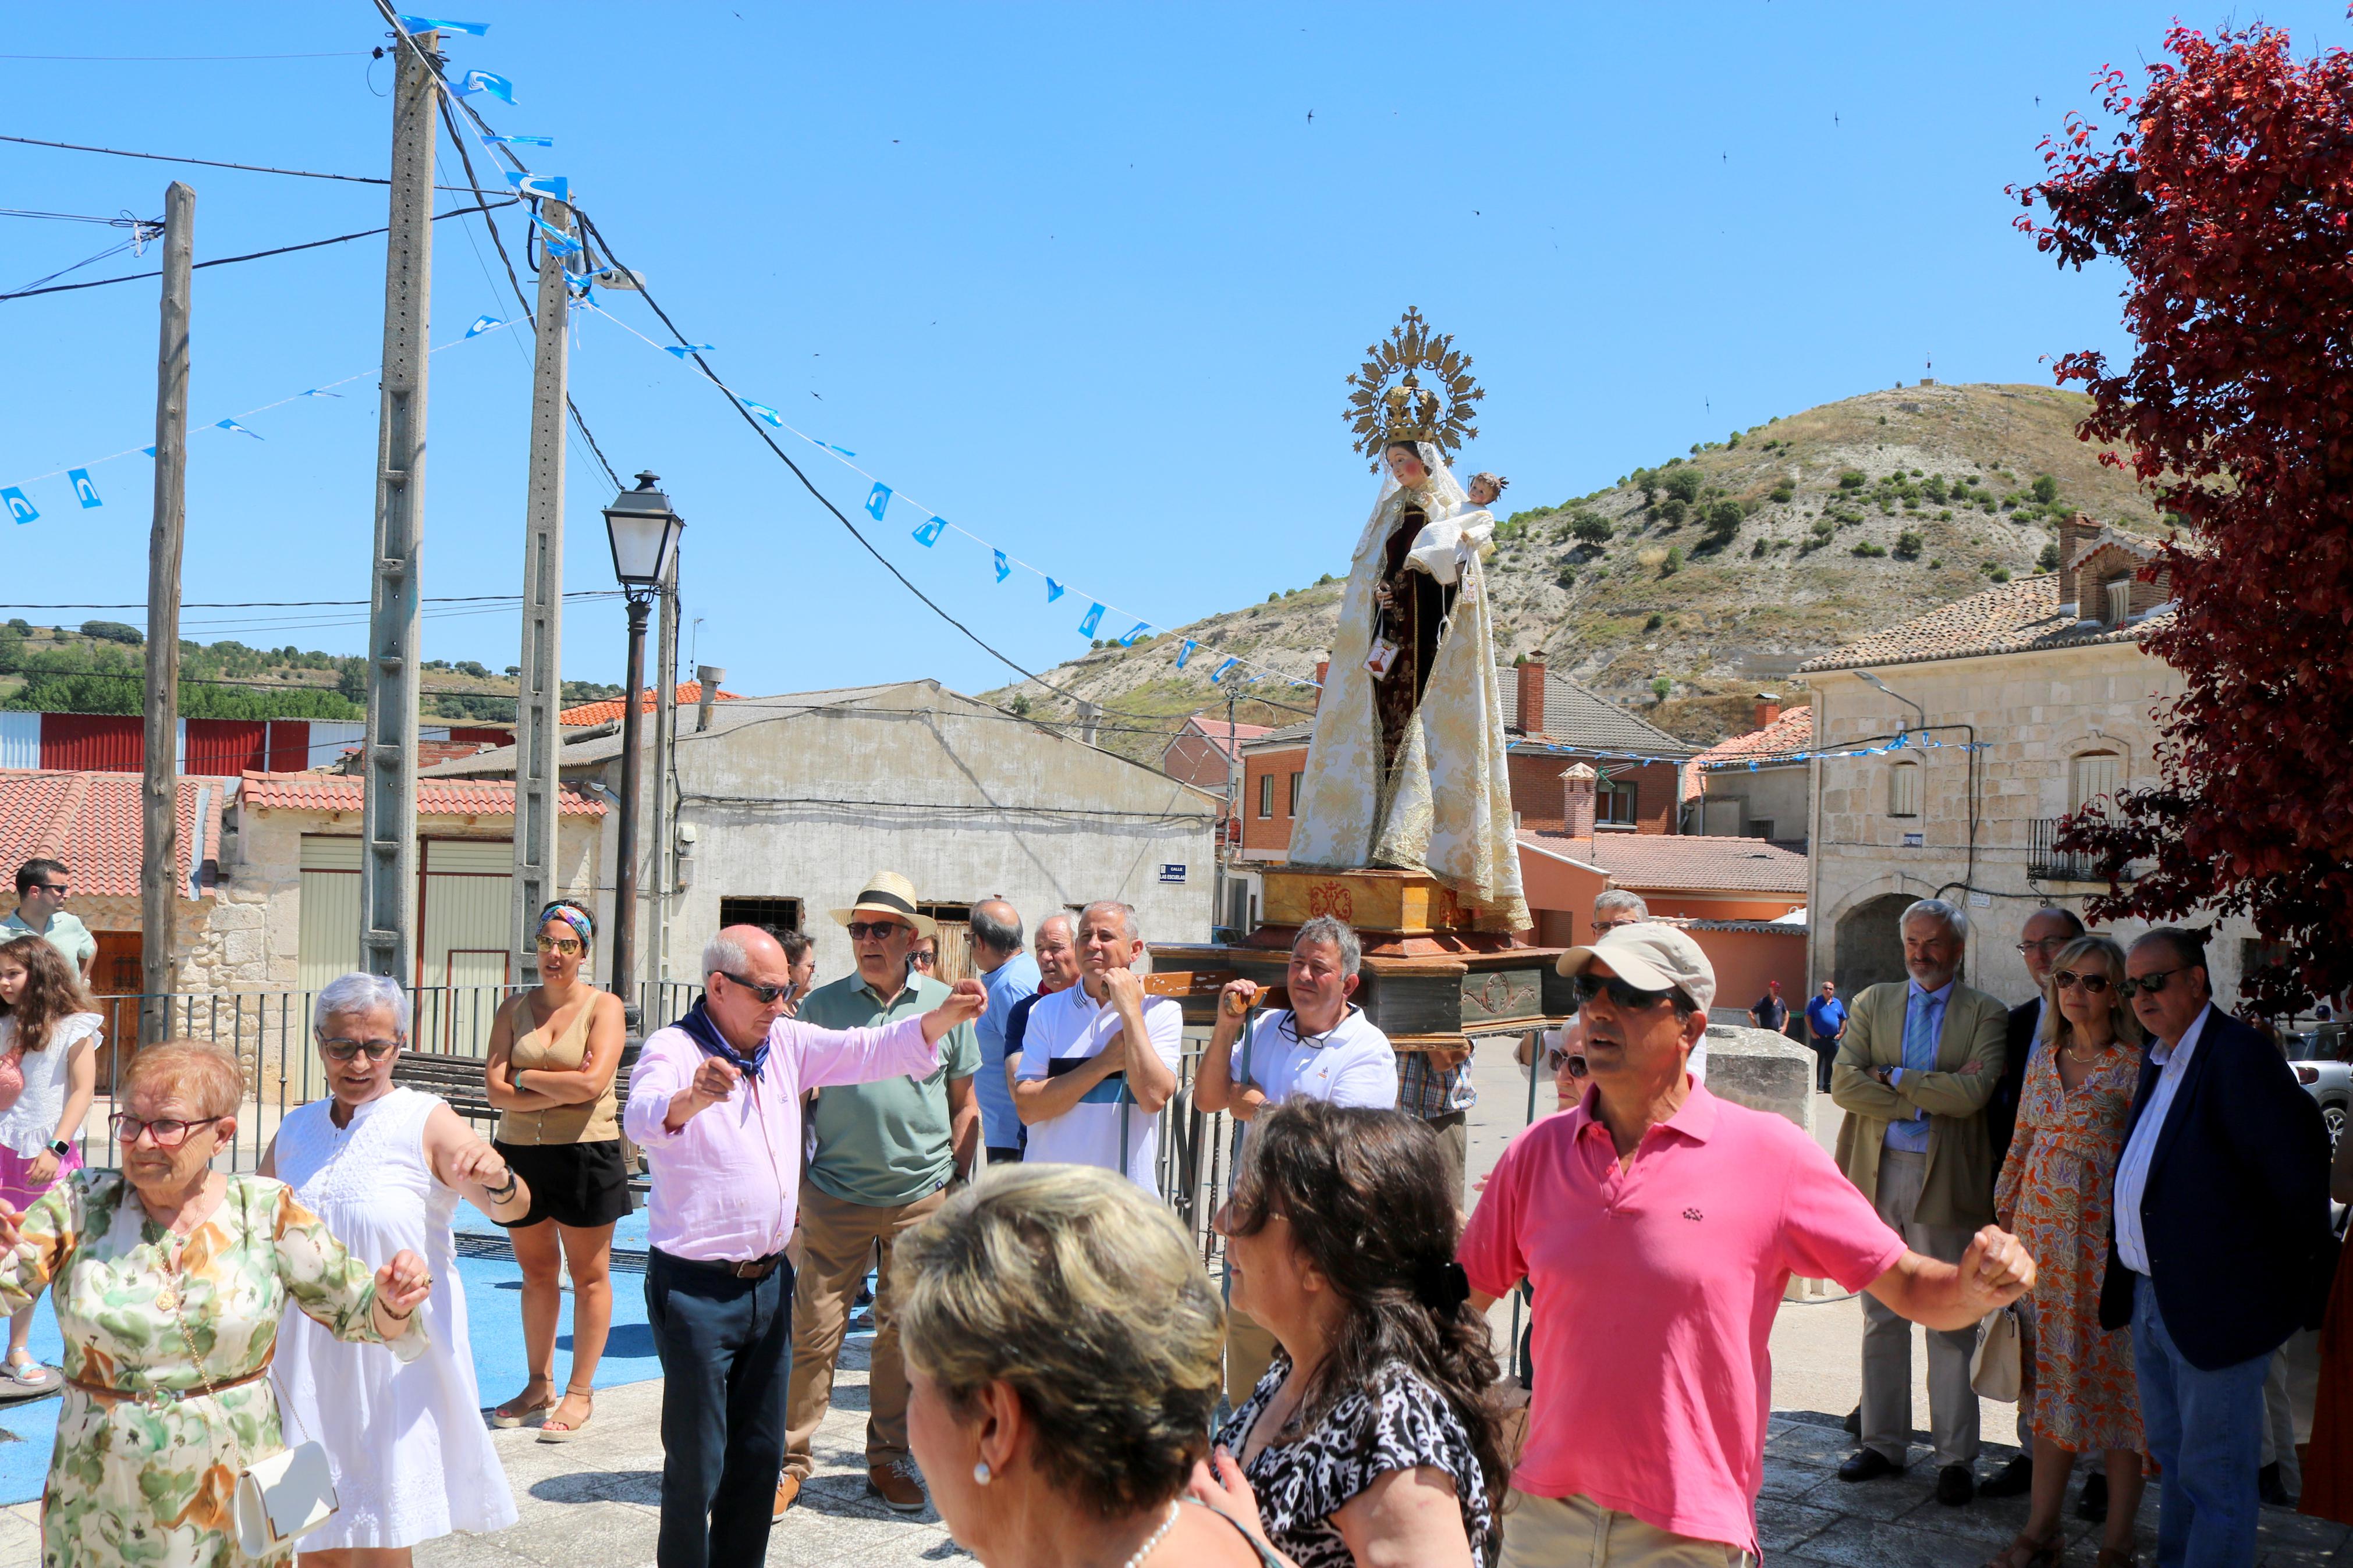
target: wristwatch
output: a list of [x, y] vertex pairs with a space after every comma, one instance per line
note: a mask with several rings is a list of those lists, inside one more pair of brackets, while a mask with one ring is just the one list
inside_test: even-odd
[[72, 1152], [72, 1145], [69, 1140], [59, 1139], [53, 1142], [49, 1146], [50, 1150], [61, 1158]]

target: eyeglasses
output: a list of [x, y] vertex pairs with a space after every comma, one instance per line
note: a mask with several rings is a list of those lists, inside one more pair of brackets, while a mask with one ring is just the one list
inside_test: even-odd
[[1547, 1048], [1545, 1058], [1546, 1071], [1556, 1077], [1565, 1069], [1571, 1079], [1581, 1079], [1588, 1076], [1589, 1069], [1587, 1058], [1582, 1052], [1568, 1053], [1556, 1047]]
[[371, 1063], [380, 1062], [398, 1049], [402, 1042], [398, 1039], [360, 1040], [322, 1037], [319, 1041], [322, 1051], [332, 1062], [348, 1065], [364, 1050]]
[[2016, 944], [2016, 951], [2022, 954], [2045, 952], [2063, 948], [2074, 939], [2071, 937], [2063, 937], [2028, 941], [2022, 940]]
[[37, 890], [51, 893], [59, 898], [67, 897], [69, 893], [69, 885], [61, 884], [36, 883], [27, 890]]
[[1579, 1007], [1586, 1005], [1606, 992], [1614, 1005], [1621, 1010], [1633, 1011], [1649, 1009], [1669, 1000], [1672, 992], [1665, 990], [1650, 990], [1636, 987], [1615, 974], [1600, 980], [1588, 974], [1580, 974], [1573, 980], [1573, 994]]
[[144, 1133], [157, 1149], [173, 1149], [183, 1145], [193, 1131], [216, 1123], [227, 1118], [212, 1117], [185, 1121], [174, 1119], [143, 1120], [120, 1111], [108, 1117], [109, 1123], [119, 1146], [128, 1149]]
[[541, 952], [555, 952], [568, 957], [579, 955], [584, 950], [584, 943], [577, 938], [555, 938], [542, 934], [535, 939], [535, 949]]
[[2052, 976], [2054, 989], [2062, 990], [2079, 985], [2089, 994], [2097, 995], [2105, 994], [2112, 984], [2111, 979], [2105, 975], [2092, 973], [2080, 973], [2066, 970], [2057, 970]]
[[886, 921], [871, 922], [857, 921], [847, 922], [845, 929], [848, 935], [853, 942], [887, 940], [892, 932], [904, 928], [899, 922]]
[[1644, 922], [1638, 917], [1624, 917], [1611, 920], [1599, 920], [1595, 921], [1595, 929], [1598, 935], [1604, 935], [1617, 929]]
[[722, 976], [752, 994], [762, 1005], [770, 1005], [792, 989], [792, 982], [774, 985], [759, 984], [725, 971], [718, 971]]
[[2188, 973], [2188, 966], [2170, 970], [2155, 972], [2139, 977], [2127, 977], [2119, 984], [2118, 990], [2125, 998], [2129, 999], [2141, 992], [2155, 995], [2163, 992], [2169, 978]]

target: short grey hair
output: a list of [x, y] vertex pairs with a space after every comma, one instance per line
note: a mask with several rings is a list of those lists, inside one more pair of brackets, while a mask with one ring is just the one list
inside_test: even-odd
[[1624, 889], [1609, 889], [1599, 894], [1595, 900], [1594, 909], [1597, 917], [1606, 911], [1627, 911], [1640, 920], [1647, 921], [1651, 917], [1646, 902], [1639, 894]]
[[1124, 936], [1131, 941], [1141, 941], [1145, 938], [1140, 919], [1133, 906], [1117, 900], [1103, 900], [1088, 903], [1081, 912], [1082, 919], [1098, 910], [1110, 910], [1118, 911], [1122, 919]]
[[1075, 926], [1073, 918], [1069, 912], [1058, 912], [1046, 917], [1039, 921], [1033, 935], [1033, 940], [1041, 939], [1049, 926], [1060, 926], [1062, 930], [1064, 942], [1069, 943], [1075, 942]]
[[705, 945], [702, 953], [700, 973], [706, 978], [712, 973], [742, 973], [748, 966], [748, 954], [740, 942], [723, 933], [713, 936]]
[[314, 1032], [322, 1032], [331, 1018], [367, 1014], [385, 1007], [391, 1011], [397, 1032], [405, 1037], [410, 1028], [411, 1012], [409, 998], [397, 981], [390, 977], [352, 972], [326, 984], [316, 995], [312, 1019]]
[[[973, 942], [998, 953], [1015, 953], [1020, 951], [1025, 942], [1021, 918], [1008, 901], [990, 899], [974, 906], [970, 911], [969, 929]], [[991, 911], [1000, 907], [1008, 912], [1002, 919]]]
[[1899, 921], [1899, 931], [1916, 919], [1932, 919], [1942, 922], [1954, 937], [1966, 946], [1969, 932], [1968, 919], [1964, 910], [1955, 904], [1939, 898], [1918, 900], [1906, 908]]
[[1358, 974], [1361, 963], [1361, 943], [1356, 932], [1345, 922], [1333, 916], [1327, 914], [1314, 916], [1301, 925], [1291, 947], [1294, 953], [1302, 946], [1312, 942], [1331, 944], [1338, 952], [1343, 972], [1346, 976]]

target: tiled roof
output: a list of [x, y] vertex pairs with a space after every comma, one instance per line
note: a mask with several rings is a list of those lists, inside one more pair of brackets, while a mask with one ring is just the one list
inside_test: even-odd
[[[0, 770], [0, 865], [12, 873], [24, 860], [38, 857], [59, 859], [69, 868], [71, 890], [78, 896], [139, 896], [143, 839], [142, 776], [137, 773]], [[206, 860], [217, 858], [221, 811], [237, 781], [222, 778], [181, 777], [177, 788], [178, 885], [185, 896], [191, 855], [196, 843], [195, 805], [201, 786], [208, 786], [206, 819], [202, 836]]]
[[[1648, 756], [1684, 758], [1698, 749], [1645, 721], [1630, 710], [1556, 671], [1546, 670], [1542, 733], [1514, 739], [1514, 744], [1547, 744], [1565, 749], [1609, 752], [1630, 752]], [[1517, 671], [1508, 668], [1499, 671], [1505, 723], [1514, 730], [1520, 728]]]
[[1258, 752], [1288, 746], [1305, 746], [1312, 738], [1315, 721], [1311, 719], [1267, 731], [1253, 740], [1245, 740], [1240, 749], [1247, 752]]
[[1954, 602], [1922, 616], [1883, 629], [1802, 664], [1800, 672], [1815, 672], [2091, 645], [2136, 642], [2147, 633], [2171, 621], [2170, 609], [2156, 611], [2119, 627], [2060, 616], [2059, 577], [2043, 574], [2021, 579]]
[[1181, 734], [1188, 731], [1211, 744], [1219, 752], [1230, 760], [1241, 745], [1270, 733], [1268, 726], [1236, 723], [1229, 724], [1224, 719], [1196, 712], [1188, 718]]
[[[561, 710], [559, 721], [566, 726], [583, 726], [616, 721], [625, 716], [625, 700], [615, 697]], [[700, 682], [681, 682], [676, 689], [676, 705], [681, 708], [691, 707], [701, 702]], [[640, 713], [651, 713], [656, 709], [656, 691], [649, 687], [639, 693]], [[740, 694], [728, 692], [723, 689], [715, 694], [714, 701], [737, 700]]]
[[[287, 809], [335, 812], [362, 810], [364, 781], [355, 777], [310, 773], [248, 773], [243, 775], [241, 803], [256, 809]], [[512, 816], [515, 786], [510, 780], [418, 779], [417, 809], [420, 816]], [[558, 791], [559, 816], [600, 816], [607, 811], [603, 803], [567, 787]]]
[[1785, 711], [1771, 724], [1725, 741], [1699, 753], [1693, 761], [1695, 765], [1685, 772], [1685, 799], [1701, 794], [1705, 773], [1712, 765], [1770, 761], [1807, 750], [1814, 737], [1810, 707], [1800, 707]]
[[1562, 832], [1522, 829], [1521, 837], [1543, 848], [1599, 867], [1609, 873], [1614, 885], [1638, 890], [1683, 891], [1748, 891], [1802, 894], [1808, 888], [1808, 858], [1758, 839], [1717, 836], [1618, 833], [1572, 838]]

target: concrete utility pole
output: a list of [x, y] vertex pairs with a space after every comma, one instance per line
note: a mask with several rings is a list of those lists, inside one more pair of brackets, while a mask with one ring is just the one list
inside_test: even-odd
[[670, 791], [677, 729], [676, 705], [680, 557], [675, 553], [659, 601], [655, 676], [656, 696], [654, 751], [655, 779], [648, 799], [653, 879], [653, 942], [649, 944], [642, 979], [650, 984], [667, 979], [670, 905], [676, 889], [674, 822]]
[[[558, 802], [562, 725], [561, 633], [565, 531], [565, 421], [568, 392], [568, 289], [563, 259], [543, 247], [535, 318], [536, 356], [530, 438], [516, 742], [516, 790], [511, 975], [530, 975], [535, 963], [536, 915], [557, 895]], [[569, 236], [574, 226], [569, 206], [548, 199], [540, 205], [543, 220]]]
[[140, 1043], [147, 1046], [170, 1037], [168, 994], [172, 988], [175, 909], [178, 900], [176, 811], [179, 651], [178, 638], [186, 465], [186, 416], [190, 368], [191, 284], [195, 192], [176, 180], [167, 187], [163, 252], [153, 489], [145, 658], [146, 706], [142, 795], [142, 928]]
[[417, 953], [417, 736], [420, 686], [420, 564], [425, 472], [434, 167], [438, 81], [425, 57], [438, 58], [438, 32], [413, 34], [416, 47], [398, 54], [390, 184], [379, 443], [368, 655], [359, 963], [364, 971], [413, 984]]

